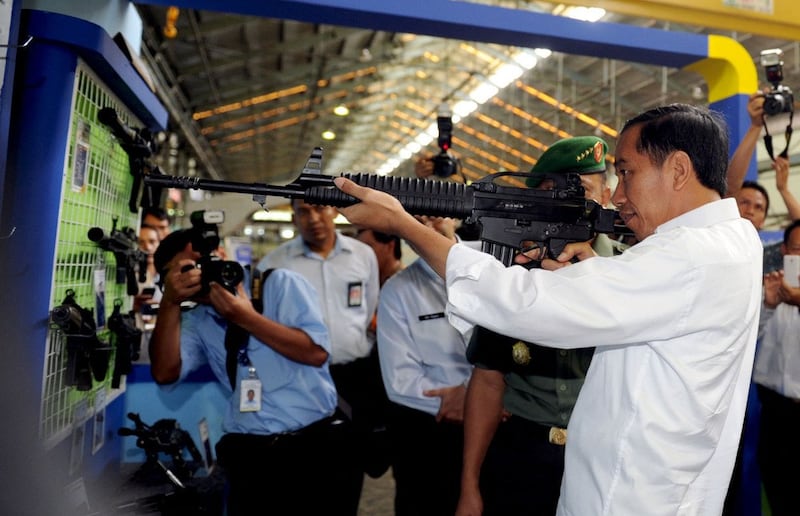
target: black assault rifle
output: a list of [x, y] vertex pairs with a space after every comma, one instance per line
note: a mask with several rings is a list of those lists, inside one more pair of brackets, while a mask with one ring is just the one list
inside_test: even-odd
[[88, 230], [87, 237], [93, 242], [97, 243], [100, 248], [114, 253], [116, 264], [116, 284], [127, 283], [127, 294], [136, 295], [139, 290], [138, 284], [146, 281], [147, 263], [147, 255], [138, 246], [138, 241], [135, 231], [129, 227], [117, 229], [117, 218], [112, 218], [112, 230], [108, 235], [99, 227], [93, 227]]
[[[388, 193], [397, 199], [410, 214], [449, 217], [479, 225], [483, 251], [491, 254], [507, 266], [512, 265], [516, 252], [536, 246], [543, 248], [549, 258], [557, 257], [568, 243], [589, 240], [598, 233], [630, 234], [629, 230], [618, 221], [617, 212], [585, 198], [579, 174], [554, 174], [548, 177], [557, 184], [551, 191], [500, 185], [496, 180], [509, 176], [525, 178], [530, 174], [515, 172], [502, 172], [489, 175], [468, 185], [429, 179], [383, 176], [375, 174], [341, 174], [360, 185]], [[301, 174], [294, 182], [284, 186], [212, 180], [181, 176], [144, 176], [145, 184], [171, 188], [194, 189], [252, 194], [255, 201], [264, 206], [267, 196], [303, 199], [310, 204], [344, 207], [354, 204], [359, 200], [340, 191], [333, 182], [334, 177], [321, 174], [322, 148], [316, 147]]]
[[148, 175], [158, 175], [162, 173], [159, 167], [153, 164], [150, 159], [157, 151], [157, 146], [153, 135], [148, 128], [131, 128], [122, 121], [113, 107], [103, 107], [98, 112], [98, 120], [110, 129], [121, 147], [128, 155], [131, 174], [133, 178], [133, 182], [129, 200], [129, 209], [131, 213], [138, 213], [137, 203], [143, 208], [158, 206], [161, 196], [161, 190], [154, 187], [141, 188], [142, 178]]

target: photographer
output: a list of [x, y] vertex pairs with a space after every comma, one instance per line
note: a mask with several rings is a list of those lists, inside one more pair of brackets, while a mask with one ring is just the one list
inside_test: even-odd
[[[264, 512], [279, 514], [343, 514], [354, 511], [349, 507], [341, 507], [339, 494], [348, 478], [335, 468], [351, 454], [345, 426], [335, 414], [337, 395], [328, 368], [330, 341], [322, 317], [316, 292], [304, 278], [293, 272], [281, 269], [272, 270], [263, 282], [263, 310], [258, 312], [242, 284], [230, 285], [224, 276], [208, 278], [202, 276], [223, 268], [197, 268], [198, 263], [208, 263], [209, 257], [197, 249], [216, 249], [198, 242], [198, 228], [173, 232], [162, 241], [155, 255], [155, 264], [165, 287], [150, 345], [151, 373], [160, 385], [172, 384], [184, 379], [190, 372], [207, 363], [224, 389], [230, 396], [223, 419], [224, 435], [216, 445], [219, 462], [227, 476], [227, 514], [231, 516]], [[240, 346], [231, 346], [233, 327], [243, 332]], [[193, 309], [183, 310], [187, 300], [197, 304]], [[251, 404], [246, 394], [251, 389], [255, 392]]]
[[[769, 200], [753, 183], [745, 180], [748, 167], [765, 124], [764, 109], [765, 92], [759, 92], [751, 94], [747, 108], [748, 113], [751, 119], [751, 124], [732, 156], [727, 170], [727, 196], [736, 198], [742, 216], [752, 222], [758, 230], [762, 229], [767, 215]], [[772, 167], [775, 171], [776, 187], [786, 206], [790, 220], [800, 220], [800, 203], [791, 192], [788, 187], [788, 181], [790, 165], [788, 158], [779, 154], [772, 163]]]
[[[788, 261], [783, 271], [772, 271], [764, 277], [764, 297], [759, 326], [760, 345], [756, 357], [753, 376], [761, 406], [757, 456], [764, 490], [772, 515], [777, 516], [796, 514], [798, 497], [793, 475], [786, 475], [787, 468], [792, 468], [800, 458], [800, 443], [797, 439], [797, 433], [800, 427], [800, 359], [796, 351], [800, 342], [800, 290], [797, 271], [788, 266]], [[781, 249], [783, 257], [800, 255], [800, 221], [795, 221], [785, 229]]]

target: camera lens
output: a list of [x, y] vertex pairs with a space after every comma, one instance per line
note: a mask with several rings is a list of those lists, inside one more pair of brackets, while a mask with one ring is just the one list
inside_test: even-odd
[[222, 283], [226, 286], [234, 286], [243, 280], [243, 271], [241, 266], [238, 262], [230, 261], [224, 261], [221, 266], [219, 275]]

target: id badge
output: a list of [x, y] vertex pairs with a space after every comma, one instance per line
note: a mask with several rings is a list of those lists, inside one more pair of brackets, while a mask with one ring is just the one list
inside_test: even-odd
[[261, 383], [259, 379], [250, 379], [242, 379], [240, 386], [240, 412], [258, 412], [261, 408]]
[[362, 282], [352, 282], [348, 284], [348, 307], [359, 307], [362, 305], [363, 293], [363, 286]]

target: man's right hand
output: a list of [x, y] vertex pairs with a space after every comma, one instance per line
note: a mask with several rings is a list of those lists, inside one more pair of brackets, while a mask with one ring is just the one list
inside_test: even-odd
[[242, 283], [237, 284], [237, 295], [233, 294], [221, 285], [215, 282], [210, 283], [209, 301], [215, 309], [222, 317], [231, 322], [242, 325], [245, 318], [249, 316], [261, 316], [254, 308]]
[[566, 245], [563, 251], [556, 259], [544, 258], [541, 257], [541, 248], [537, 248], [518, 254], [515, 258], [515, 263], [523, 265], [531, 261], [537, 260], [541, 260], [541, 268], [547, 270], [555, 270], [570, 265], [576, 259], [580, 261], [596, 256], [590, 242], [573, 242]]
[[162, 306], [166, 304], [177, 305], [191, 298], [201, 290], [201, 270], [195, 267], [195, 261], [190, 259], [182, 259], [169, 265], [164, 281], [165, 287], [161, 302]]
[[478, 489], [464, 489], [463, 486], [456, 509], [455, 516], [480, 516], [483, 512], [483, 503], [482, 498]]
[[747, 106], [747, 110], [751, 120], [751, 125], [757, 127], [763, 127], [764, 123], [763, 115], [764, 93], [765, 92], [759, 91], [750, 95]]
[[555, 270], [570, 265], [576, 260], [581, 261], [597, 256], [592, 247], [590, 242], [573, 242], [566, 245], [560, 255], [554, 260], [546, 258], [542, 261], [542, 268], [546, 270]]
[[430, 153], [426, 153], [419, 157], [418, 157], [414, 163], [414, 171], [417, 178], [426, 179], [434, 175], [434, 164], [433, 159], [434, 155]]
[[763, 278], [764, 300], [765, 305], [769, 308], [775, 308], [782, 301], [780, 297], [780, 288], [783, 282], [783, 270], [777, 270], [766, 274]]

